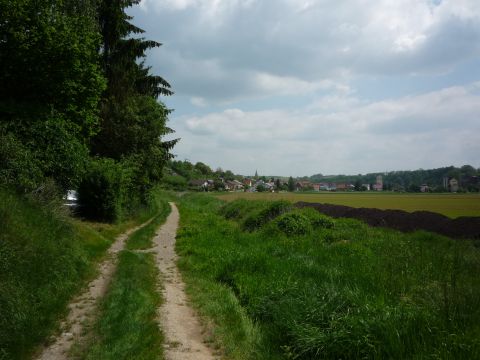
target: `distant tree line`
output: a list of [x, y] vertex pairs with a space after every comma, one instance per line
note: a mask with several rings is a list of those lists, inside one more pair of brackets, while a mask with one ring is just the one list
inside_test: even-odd
[[421, 185], [428, 185], [431, 191], [445, 191], [444, 183], [444, 179], [457, 179], [460, 191], [476, 192], [480, 191], [480, 170], [469, 165], [465, 165], [461, 167], [456, 167], [452, 166], [427, 170], [422, 169], [411, 171], [394, 171], [382, 173], [375, 173], [352, 175], [339, 175], [325, 176], [321, 174], [314, 175], [306, 179], [315, 182], [349, 182], [360, 188], [364, 184], [375, 184], [377, 175], [382, 175], [384, 190], [416, 192], [420, 190]]
[[244, 176], [236, 175], [231, 171], [220, 168], [214, 170], [202, 162], [198, 162], [194, 164], [187, 160], [169, 160], [164, 168], [164, 173], [162, 183], [163, 186], [169, 189], [178, 190], [186, 190], [192, 187], [191, 185], [191, 181], [196, 180], [211, 180], [214, 184], [213, 186], [215, 190], [222, 190], [224, 187], [224, 181], [242, 180]]
[[161, 179], [164, 165], [172, 156], [170, 152], [177, 141], [163, 141], [163, 136], [173, 131], [166, 126], [170, 110], [157, 100], [159, 96], [172, 94], [169, 83], [161, 77], [153, 75], [144, 63], [146, 51], [161, 44], [138, 36], [144, 31], [131, 23], [132, 18], [124, 12], [128, 7], [138, 4], [140, 0], [0, 0], [0, 185], [15, 188], [18, 193], [32, 193], [52, 183], [64, 193], [67, 189], [79, 189], [85, 215], [115, 221], [147, 200], [149, 189]]

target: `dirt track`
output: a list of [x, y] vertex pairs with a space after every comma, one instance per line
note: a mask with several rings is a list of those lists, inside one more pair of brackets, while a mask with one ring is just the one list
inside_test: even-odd
[[117, 254], [122, 250], [129, 235], [138, 229], [148, 224], [151, 220], [137, 227], [131, 229], [117, 237], [115, 241], [108, 250], [106, 259], [99, 265], [99, 275], [89, 283], [86, 290], [78, 296], [74, 298], [68, 306], [69, 310], [68, 316], [61, 324], [61, 333], [57, 336], [53, 338], [51, 344], [42, 348], [40, 355], [35, 359], [42, 360], [64, 360], [68, 359], [68, 353], [73, 343], [81, 339], [83, 335], [85, 327], [91, 322], [97, 305], [98, 300], [104, 296], [108, 288], [111, 279], [115, 271], [117, 263]]
[[163, 277], [164, 288], [163, 292], [164, 302], [158, 314], [158, 320], [162, 327], [166, 338], [165, 347], [166, 360], [208, 360], [215, 359], [210, 348], [207, 347], [203, 341], [202, 330], [195, 313], [188, 305], [186, 296], [184, 290], [185, 286], [176, 265], [177, 257], [175, 251], [175, 238], [178, 226], [179, 216], [178, 210], [174, 204], [170, 203], [172, 210], [166, 222], [161, 228], [154, 240], [157, 264]]
[[361, 220], [372, 226], [388, 227], [405, 232], [409, 232], [417, 230], [424, 230], [433, 232], [454, 238], [463, 238], [480, 239], [480, 217], [460, 217], [455, 219], [451, 219], [441, 214], [425, 211], [419, 211], [411, 213], [399, 210], [384, 210], [369, 208], [355, 208], [346, 206], [321, 203], [315, 203], [299, 202], [294, 205], [300, 208], [307, 207], [311, 207], [324, 214], [337, 218], [343, 217], [348, 218], [353, 218]]
[[[157, 265], [162, 275], [164, 288], [163, 292], [164, 302], [158, 312], [157, 316], [165, 335], [165, 352], [167, 360], [212, 360], [216, 358], [205, 344], [203, 340], [202, 329], [194, 311], [188, 306], [186, 295], [184, 291], [185, 286], [176, 267], [175, 240], [179, 219], [179, 214], [175, 205], [171, 202], [172, 211], [166, 222], [160, 229], [154, 239], [154, 248], [143, 251], [155, 253]], [[42, 360], [67, 360], [72, 344], [81, 342], [85, 334], [85, 329], [92, 323], [98, 301], [106, 294], [108, 287], [117, 265], [117, 254], [123, 250], [126, 241], [130, 234], [149, 223], [149, 221], [126, 232], [118, 237], [109, 249], [106, 259], [100, 264], [98, 277], [92, 281], [84, 292], [72, 300], [68, 307], [70, 312], [61, 325], [61, 333], [53, 338], [50, 345], [44, 347], [35, 359]]]

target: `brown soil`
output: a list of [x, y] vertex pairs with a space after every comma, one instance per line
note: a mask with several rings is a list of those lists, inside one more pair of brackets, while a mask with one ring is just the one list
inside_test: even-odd
[[178, 210], [174, 204], [170, 203], [172, 210], [166, 222], [161, 228], [154, 240], [157, 264], [162, 275], [164, 288], [163, 293], [164, 302], [158, 313], [158, 320], [162, 327], [165, 334], [165, 354], [167, 360], [210, 360], [215, 359], [210, 348], [207, 347], [202, 336], [202, 328], [194, 311], [189, 307], [186, 295], [184, 290], [185, 286], [176, 265], [177, 257], [175, 253], [175, 237], [178, 226], [179, 216]]
[[361, 220], [372, 226], [378, 226], [391, 228], [405, 232], [411, 232], [417, 230], [424, 230], [440, 234], [454, 238], [461, 238], [480, 239], [480, 217], [460, 217], [455, 219], [451, 219], [441, 214], [425, 211], [418, 211], [411, 213], [399, 210], [383, 210], [371, 208], [354, 208], [346, 206], [321, 203], [315, 203], [299, 202], [294, 205], [300, 208], [307, 207], [311, 207], [320, 212], [335, 218], [353, 218]]
[[137, 227], [131, 229], [117, 237], [115, 241], [108, 250], [106, 258], [99, 266], [99, 275], [89, 283], [85, 291], [73, 299], [71, 303], [68, 305], [69, 313], [66, 319], [62, 321], [60, 326], [61, 330], [60, 334], [51, 338], [51, 342], [42, 349], [40, 355], [35, 359], [42, 360], [67, 360], [70, 349], [74, 342], [80, 341], [84, 338], [86, 329], [92, 321], [96, 308], [98, 300], [104, 296], [108, 288], [111, 279], [116, 269], [117, 258], [117, 254], [124, 248], [125, 242], [129, 235], [138, 229], [148, 224], [151, 220]]

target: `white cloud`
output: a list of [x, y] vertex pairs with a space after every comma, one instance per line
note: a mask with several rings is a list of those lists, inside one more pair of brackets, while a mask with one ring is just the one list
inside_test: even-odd
[[258, 168], [273, 174], [310, 174], [316, 172], [359, 172], [468, 163], [478, 166], [480, 126], [480, 69], [471, 65], [480, 59], [480, 0], [351, 0], [347, 1], [297, 0], [144, 0], [138, 10], [133, 10], [136, 24], [148, 31], [145, 37], [164, 42], [164, 46], [149, 53], [148, 62], [156, 72], [170, 81], [179, 100], [176, 107], [183, 116], [172, 117], [172, 126], [182, 139], [176, 149], [179, 156], [246, 173]]
[[193, 105], [200, 107], [204, 107], [208, 106], [208, 103], [204, 98], [200, 97], [192, 97], [190, 100]]
[[202, 116], [184, 118], [180, 136], [184, 138], [185, 146], [179, 145], [179, 156], [186, 156], [185, 151], [218, 166], [229, 168], [241, 173], [247, 173], [257, 167], [267, 174], [290, 175], [301, 175], [317, 173], [352, 173], [440, 166], [469, 163], [479, 167], [480, 146], [478, 139], [480, 132], [480, 94], [474, 92], [479, 88], [478, 83], [463, 87], [452, 87], [425, 94], [369, 104], [365, 104], [353, 98], [345, 102], [345, 108], [318, 114], [307, 111], [298, 112], [282, 110], [254, 111], [248, 112], [237, 109], [231, 109]]
[[297, 88], [302, 94], [317, 90], [317, 85], [324, 80], [346, 84], [361, 73], [377, 76], [443, 73], [449, 72], [465, 60], [480, 56], [480, 0], [448, 0], [442, 1], [420, 0], [351, 0], [347, 2], [308, 0], [228, 0], [144, 0], [141, 6], [148, 12], [139, 12], [138, 18], [146, 22], [149, 33], [157, 40], [166, 42], [166, 46], [154, 51], [152, 62], [156, 71], [168, 75], [179, 95], [206, 98], [209, 103], [222, 102], [227, 103], [246, 97], [271, 91], [271, 96], [279, 95], [290, 84]]

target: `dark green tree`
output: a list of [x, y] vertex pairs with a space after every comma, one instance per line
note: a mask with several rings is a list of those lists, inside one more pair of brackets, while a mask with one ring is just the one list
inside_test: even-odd
[[197, 162], [194, 167], [195, 167], [196, 171], [197, 170], [203, 175], [207, 176], [212, 174], [213, 172], [213, 170], [207, 165], [201, 162]]
[[288, 180], [288, 191], [292, 191], [291, 192], [295, 190], [295, 184], [294, 179], [290, 176]]
[[[143, 131], [138, 129], [145, 126], [146, 122], [157, 122], [163, 126], [147, 124], [147, 127], [154, 127], [157, 131], [151, 134], [158, 139], [170, 131], [165, 125], [169, 111], [161, 103], [156, 110], [152, 105], [142, 108], [143, 103], [147, 101], [143, 97], [157, 99], [159, 95], [171, 95], [170, 85], [161, 77], [150, 74], [150, 68], [144, 65], [145, 52], [151, 48], [160, 47], [160, 43], [135, 36], [145, 32], [131, 23], [132, 17], [126, 14], [126, 8], [138, 4], [140, 0], [100, 0], [98, 14], [100, 31], [102, 35], [101, 55], [103, 68], [107, 79], [107, 88], [103, 96], [101, 115], [102, 120], [99, 134], [94, 138], [92, 152], [99, 155], [119, 159], [138, 152], [140, 145], [142, 153], [151, 146], [142, 139]], [[164, 148], [173, 147], [174, 143], [165, 143]]]
[[360, 180], [358, 178], [355, 182], [354, 187], [355, 191], [361, 191], [362, 184]]
[[[34, 0], [0, 0], [0, 133], [7, 137], [30, 153], [33, 162], [37, 164], [42, 178], [51, 177], [65, 189], [76, 185], [84, 171], [88, 156], [88, 144], [90, 137], [98, 130], [98, 106], [101, 94], [105, 87], [105, 81], [99, 63], [98, 49], [100, 45], [100, 38], [96, 21], [96, 10], [93, 1], [55, 0], [38, 1]], [[7, 164], [1, 163], [0, 167], [7, 172]], [[8, 166], [16, 167], [11, 161]]]
[[265, 192], [266, 190], [266, 189], [265, 185], [261, 183], [262, 184], [257, 185], [256, 187], [256, 191], [259, 192]]
[[172, 158], [171, 151], [177, 140], [164, 141], [163, 137], [173, 131], [166, 126], [170, 110], [156, 98], [161, 95], [171, 95], [170, 86], [162, 77], [150, 74], [150, 68], [144, 65], [146, 51], [162, 44], [139, 37], [144, 31], [131, 23], [132, 17], [126, 14], [125, 10], [129, 7], [138, 4], [140, 0], [100, 0], [98, 7], [98, 21], [102, 39], [100, 50], [101, 62], [107, 81], [107, 88], [102, 98], [100, 131], [92, 141], [92, 155], [111, 158], [123, 162], [126, 166], [133, 167], [133, 180], [138, 191], [142, 194], [161, 178], [165, 163]]

